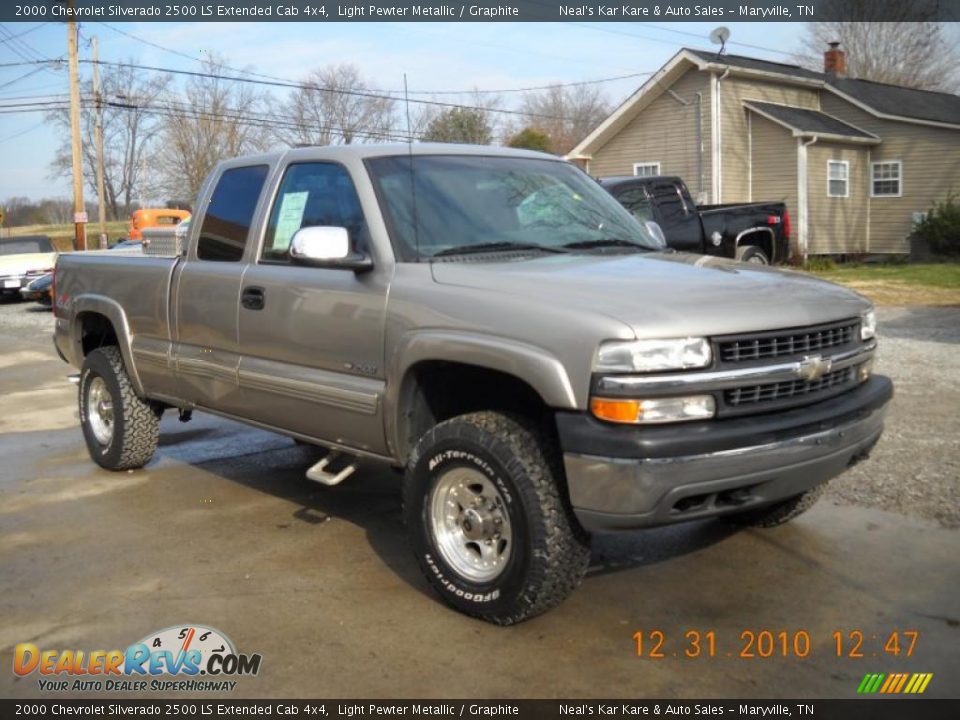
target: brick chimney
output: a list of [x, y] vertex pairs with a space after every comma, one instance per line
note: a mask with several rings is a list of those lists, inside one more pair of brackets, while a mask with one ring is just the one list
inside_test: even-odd
[[844, 51], [839, 48], [840, 42], [829, 42], [829, 48], [824, 54], [824, 72], [829, 75], [838, 76], [843, 76], [846, 72], [846, 56]]

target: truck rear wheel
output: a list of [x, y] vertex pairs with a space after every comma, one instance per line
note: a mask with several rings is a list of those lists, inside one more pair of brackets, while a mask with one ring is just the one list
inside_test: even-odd
[[736, 253], [736, 259], [742, 262], [765, 265], [770, 265], [770, 260], [760, 247], [753, 245], [744, 245], [737, 248]]
[[439, 424], [424, 434], [410, 455], [404, 485], [404, 516], [416, 557], [429, 582], [447, 603], [467, 614], [501, 625], [513, 624], [546, 611], [562, 602], [580, 583], [590, 559], [589, 536], [579, 527], [561, 492], [558, 462], [549, 440], [527, 422], [494, 412], [479, 412], [456, 417]]
[[102, 467], [112, 470], [139, 469], [150, 460], [156, 449], [159, 437], [159, 420], [162, 410], [160, 406], [137, 396], [125, 370], [119, 349], [113, 345], [92, 350], [84, 360], [79, 383], [79, 410], [82, 430], [91, 458]]
[[810, 490], [778, 503], [742, 513], [726, 516], [728, 520], [737, 525], [760, 528], [771, 528], [787, 523], [807, 511], [816, 503], [826, 490], [827, 483], [823, 483]]

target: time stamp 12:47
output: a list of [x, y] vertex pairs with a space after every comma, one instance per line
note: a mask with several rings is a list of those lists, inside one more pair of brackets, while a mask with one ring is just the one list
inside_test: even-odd
[[744, 659], [783, 658], [787, 657], [804, 658], [814, 653], [854, 659], [872, 657], [913, 657], [921, 633], [916, 630], [894, 630], [884, 634], [873, 634], [858, 630], [835, 630], [815, 645], [810, 632], [802, 629], [790, 630], [746, 629], [740, 632], [736, 642], [721, 637], [715, 630], [692, 630], [670, 633], [655, 629], [637, 631], [633, 635], [635, 653], [639, 657], [650, 659], [685, 658], [689, 659], [723, 657]]

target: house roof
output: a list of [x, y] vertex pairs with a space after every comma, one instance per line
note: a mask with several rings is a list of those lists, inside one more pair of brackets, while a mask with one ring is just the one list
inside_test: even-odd
[[743, 102], [744, 106], [777, 123], [793, 130], [796, 135], [828, 135], [856, 141], [870, 141], [879, 142], [879, 137], [855, 127], [831, 115], [812, 109], [750, 100]]
[[927, 91], [850, 78], [829, 78], [828, 85], [885, 115], [902, 116], [960, 126], [960, 96], [947, 93]]
[[721, 55], [714, 51], [707, 51], [684, 47], [683, 51], [693, 55], [703, 62], [721, 65], [727, 65], [750, 70], [788, 75], [795, 77], [813, 80], [821, 80], [825, 77], [824, 73], [810, 70], [797, 65], [765, 60], [743, 56], [727, 54]]
[[689, 48], [683, 48], [571, 151], [567, 158], [589, 158], [592, 152], [617, 133], [649, 103], [692, 67], [702, 70], [718, 72], [730, 69], [746, 75], [765, 76], [769, 80], [799, 84], [831, 92], [871, 114], [883, 118], [960, 129], [960, 96], [944, 93], [906, 88], [869, 81], [837, 77], [791, 64]]
[[960, 125], [960, 95], [915, 89], [865, 80], [839, 77], [801, 67], [797, 65], [777, 62], [736, 55], [719, 55], [715, 52], [686, 48], [685, 51], [706, 63], [730, 66], [747, 70], [784, 75], [805, 80], [820, 81], [828, 87], [861, 103], [882, 114], [956, 125]]

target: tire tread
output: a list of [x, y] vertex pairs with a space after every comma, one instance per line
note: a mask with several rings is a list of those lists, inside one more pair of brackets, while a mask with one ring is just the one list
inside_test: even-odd
[[[121, 447], [119, 455], [116, 460], [108, 460], [102, 455], [94, 458], [99, 464], [112, 470], [124, 470], [142, 468], [153, 456], [159, 443], [159, 423], [161, 412], [157, 404], [138, 396], [127, 374], [119, 348], [115, 346], [105, 346], [91, 351], [84, 368], [97, 361], [93, 357], [95, 353], [105, 360], [120, 390], [120, 397], [113, 400], [118, 406], [115, 411], [122, 415], [122, 423], [115, 421], [114, 429], [119, 435], [114, 437], [114, 442], [119, 442]], [[81, 381], [81, 391], [87, 386]]]

